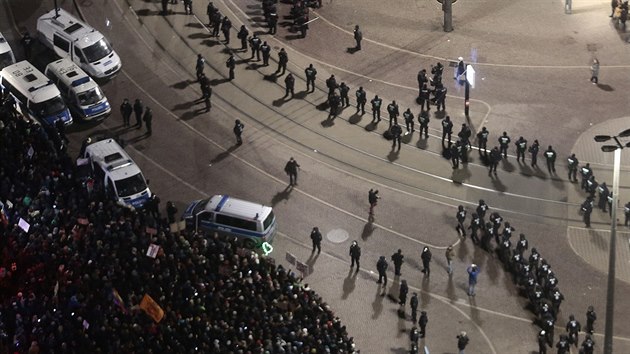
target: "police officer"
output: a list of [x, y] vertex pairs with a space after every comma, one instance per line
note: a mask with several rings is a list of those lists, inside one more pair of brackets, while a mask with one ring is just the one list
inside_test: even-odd
[[463, 146], [471, 147], [470, 142], [470, 138], [472, 134], [472, 132], [470, 128], [464, 123], [463, 123], [459, 133], [458, 132], [458, 136], [461, 140]]
[[380, 122], [381, 120], [380, 114], [380, 110], [382, 103], [382, 99], [377, 95], [375, 95], [375, 96], [371, 101], [373, 118], [372, 122]]
[[462, 140], [460, 140], [462, 139], [458, 140], [458, 147], [459, 157], [460, 157], [463, 164], [467, 164], [468, 162], [468, 152], [466, 143]]
[[316, 248], [317, 250], [317, 254], [320, 254], [321, 250], [321, 247], [322, 235], [319, 230], [318, 227], [313, 227], [310, 237], [312, 241], [312, 253], [314, 253]]
[[466, 233], [466, 229], [464, 225], [467, 213], [463, 205], [459, 205], [458, 207], [458, 211], [456, 212], [456, 216], [457, 224], [456, 229], [459, 235], [460, 233], [465, 239]]
[[581, 210], [583, 214], [583, 220], [585, 224], [585, 227], [590, 228], [590, 218], [593, 206], [593, 198], [592, 196], [588, 196], [586, 200], [582, 203], [581, 208]]
[[417, 319], [417, 313], [418, 303], [419, 305], [418, 297], [416, 292], [414, 292], [411, 297], [410, 299], [411, 315], [413, 324], [414, 323], [416, 323]]
[[341, 100], [341, 104], [343, 107], [347, 107], [351, 104], [349, 102], [349, 98], [348, 94], [350, 89], [345, 83], [346, 82], [342, 82], [339, 87], [340, 96]]
[[630, 202], [629, 202], [625, 204], [624, 209], [624, 215], [625, 217], [624, 222], [624, 226], [629, 226], [630, 218]]
[[353, 268], [355, 263], [356, 263], [357, 267], [356, 272], [360, 271], [359, 270], [360, 264], [361, 249], [357, 242], [358, 241], [353, 241], [351, 245], [349, 250], [349, 254], [351, 258], [351, 269]]
[[124, 126], [128, 127], [130, 124], [130, 119], [131, 115], [133, 112], [133, 108], [128, 99], [126, 97], [120, 107], [121, 114], [123, 118], [123, 122]]
[[477, 133], [477, 139], [479, 146], [479, 155], [481, 155], [482, 151], [487, 155], [487, 143], [489, 135], [489, 132], [486, 127], [482, 127], [481, 131]]
[[31, 51], [32, 43], [33, 39], [28, 31], [26, 31], [23, 35], [21, 41], [26, 61], [27, 59], [28, 61], [31, 57]]
[[[417, 352], [417, 346], [419, 338], [419, 334], [418, 330], [416, 326], [415, 327], [414, 325], [410, 331], [410, 337], [412, 348], [415, 344], [416, 348], [416, 354]], [[413, 322], [415, 323], [415, 319]]]
[[547, 349], [546, 334], [545, 330], [541, 330], [538, 335], [539, 354], [547, 354]]
[[362, 34], [362, 33], [359, 27], [359, 25], [356, 25], [354, 31], [354, 38], [356, 43], [356, 47], [355, 48], [357, 51], [362, 49], [361, 48]]
[[[286, 71], [287, 66], [288, 62], [288, 55], [284, 48], [281, 48], [281, 49], [278, 55], [278, 69], [277, 67], [276, 73], [280, 73], [280, 75], [284, 75]], [[279, 72], [282, 71], [281, 73]]]
[[428, 317], [426, 311], [421, 311], [421, 313], [420, 317], [418, 321], [418, 324], [420, 328], [420, 337], [423, 338], [426, 336], [426, 326], [428, 323]]
[[214, 37], [218, 37], [219, 35], [221, 25], [222, 21], [222, 16], [220, 12], [216, 10], [212, 16], [212, 25], [213, 23], [212, 36]]
[[577, 176], [576, 178], [578, 167], [579, 162], [574, 153], [567, 159], [568, 165], [568, 179], [571, 181], [577, 182]]
[[365, 114], [365, 105], [367, 101], [366, 92], [364, 91], [362, 86], [360, 86], [358, 90], [356, 92], [357, 105], [357, 109], [356, 113], [358, 114], [361, 109], [361, 115]]
[[414, 132], [414, 116], [409, 107], [407, 110], [403, 112], [403, 116], [405, 121], [406, 127], [407, 132]]
[[587, 308], [586, 316], [587, 320], [585, 329], [586, 333], [592, 334], [594, 330], [594, 323], [597, 318], [597, 316], [594, 310], [594, 308], [592, 305]]
[[213, 25], [213, 20], [212, 18], [215, 12], [218, 11], [216, 7], [215, 8], [213, 2], [209, 2], [209, 3], [207, 6], [207, 11], [209, 27]]
[[[485, 218], [486, 213], [489, 208], [489, 207], [483, 199], [480, 199], [476, 208], [476, 212], [482, 221], [483, 222]], [[483, 229], [483, 224], [482, 227]]]
[[286, 77], [284, 81], [285, 81], [285, 97], [289, 96], [290, 93], [292, 99], [294, 96], [294, 90], [295, 80], [291, 72]]
[[501, 154], [498, 148], [498, 147], [495, 146], [490, 152], [489, 157], [489, 177], [493, 171], [495, 176], [497, 175], [497, 171], [496, 171], [498, 164], [501, 160]]
[[202, 74], [202, 76], [200, 80], [201, 89], [202, 93], [202, 98], [200, 99], [203, 99], [206, 107], [206, 111], [207, 113], [210, 109], [212, 105], [211, 104], [212, 89], [210, 85], [210, 83], [206, 76]]
[[527, 146], [527, 140], [525, 139], [521, 136], [515, 143], [517, 154], [517, 162], [519, 162], [521, 158], [524, 164], [524, 162], [525, 154]]
[[370, 207], [369, 211], [369, 215], [372, 216], [374, 215], [374, 208], [377, 204], [379, 198], [380, 200], [379, 191], [377, 190], [371, 189], [368, 193], [368, 200]]
[[237, 38], [240, 39], [241, 43], [241, 50], [246, 51], [247, 51], [247, 44], [249, 33], [249, 32], [245, 26], [246, 25], [242, 25], [240, 28], [239, 32], [237, 34]]
[[399, 304], [402, 308], [401, 311], [404, 318], [404, 308], [406, 304], [407, 296], [409, 288], [408, 287], [406, 280], [402, 280], [399, 289]]
[[166, 16], [168, 13], [168, 0], [161, 0], [162, 8], [161, 14], [162, 16]]
[[398, 105], [394, 99], [389, 105], [388, 103], [387, 109], [389, 116], [389, 125], [392, 126], [393, 122], [397, 124], [397, 118], [399, 115], [399, 109]]
[[339, 111], [339, 107], [341, 102], [340, 96], [334, 93], [330, 95], [328, 101], [329, 101], [330, 111], [329, 118], [334, 118], [338, 115]]
[[548, 170], [551, 175], [552, 171], [555, 175], [555, 162], [557, 155], [555, 151], [550, 144], [548, 148], [545, 152], [544, 155], [546, 159], [547, 165]]
[[239, 119], [236, 119], [235, 121], [235, 125], [233, 129], [233, 131], [235, 135], [237, 143], [237, 145], [242, 145], [242, 136], [241, 138], [244, 128], [244, 126]]
[[430, 250], [427, 246], [425, 246], [421, 254], [421, 258], [423, 266], [422, 272], [427, 276], [431, 275], [430, 274], [430, 264], [432, 256], [432, 254]]
[[227, 16], [225, 16], [222, 21], [221, 26], [221, 30], [224, 35], [225, 39], [225, 44], [229, 44], [230, 40], [230, 30], [232, 26], [231, 22]]
[[315, 88], [315, 83], [317, 72], [318, 71], [314, 68], [312, 62], [305, 70], [306, 82], [307, 90], [308, 92], [310, 87], [310, 92], [314, 92]]
[[[384, 288], [387, 284], [387, 273], [386, 273], [388, 266], [388, 264], [385, 258], [385, 256], [380, 256], [379, 260], [378, 260], [376, 265], [379, 276], [379, 278], [377, 282], [379, 284], [383, 283]], [[384, 283], [383, 281], [384, 278]]]
[[450, 116], [447, 115], [441, 122], [442, 126], [442, 144], [444, 147], [444, 142], [446, 137], [448, 137], [448, 142], [449, 146], [451, 144], [451, 140], [453, 124], [450, 119]]
[[589, 334], [587, 334], [582, 344], [582, 350], [584, 354], [593, 354], [594, 350], [595, 343], [591, 337], [591, 335]]
[[427, 84], [424, 84], [421, 89], [420, 92], [419, 101], [420, 99], [421, 110], [425, 110], [424, 106], [426, 102], [426, 110], [429, 111], [430, 109], [430, 91], [428, 88]]
[[256, 60], [260, 62], [261, 41], [258, 37], [256, 33], [255, 32], [251, 38], [250, 38], [249, 42], [252, 52], [251, 58], [249, 59], [253, 59], [255, 55], [256, 56]]
[[205, 66], [205, 60], [200, 53], [197, 55], [196, 66], [196, 73], [198, 82], [203, 74]]
[[401, 143], [402, 129], [395, 120], [394, 125], [391, 126], [390, 131], [392, 138], [393, 143], [392, 146], [392, 150], [396, 148], [396, 144], [397, 142], [398, 146], [397, 150], [400, 151], [401, 147]]
[[192, 15], [192, 0], [184, 0], [184, 2], [185, 14], [190, 15]]
[[136, 120], [136, 122], [135, 127], [136, 125], [139, 130], [142, 126], [142, 116], [144, 109], [143, 103], [140, 99], [136, 99], [134, 103], [133, 108], [135, 114]]
[[478, 244], [479, 243], [478, 234], [478, 230], [483, 229], [483, 222], [481, 218], [479, 217], [477, 213], [472, 213], [471, 218], [471, 222], [468, 228], [469, 229], [471, 230], [471, 239], [474, 244]]
[[290, 185], [297, 185], [298, 170], [300, 166], [297, 162], [292, 156], [289, 161], [286, 164], [284, 169], [287, 174], [290, 178]]
[[234, 71], [236, 63], [235, 60], [233, 53], [232, 55], [231, 53], [227, 61], [226, 62], [226, 66], [229, 70], [229, 80], [233, 80], [234, 78]]
[[424, 135], [425, 139], [428, 138], [428, 127], [430, 120], [430, 118], [428, 112], [424, 111], [420, 110], [422, 111], [418, 114], [418, 118], [420, 133], [419, 132], [421, 138], [423, 134], [424, 131]]
[[268, 34], [276, 34], [277, 30], [278, 15], [276, 12], [272, 12], [269, 14], [268, 21], [268, 25], [269, 29]]
[[580, 172], [582, 178], [581, 189], [586, 190], [588, 186], [588, 181], [593, 174], [593, 172], [591, 168], [590, 167], [590, 163], [586, 163], [586, 165], [581, 167]]
[[504, 131], [502, 135], [498, 140], [500, 148], [500, 152], [507, 161], [507, 151], [511, 140], [509, 136]]
[[519, 236], [519, 240], [517, 243], [515, 248], [516, 252], [517, 253], [522, 255], [528, 248], [528, 242], [524, 234], [522, 232]]
[[148, 106], [144, 112], [143, 119], [146, 125], [146, 134], [147, 136], [151, 136], [152, 134], [152, 111]]
[[332, 96], [333, 95], [336, 88], [338, 87], [335, 76], [333, 75], [331, 75], [326, 81], [326, 85], [328, 89], [328, 96]]
[[570, 351], [570, 344], [568, 340], [567, 341], [567, 336], [563, 334], [559, 336], [559, 341], [556, 345], [557, 350], [558, 349], [557, 353], [560, 354], [568, 354]]
[[391, 259], [394, 265], [395, 273], [396, 276], [400, 276], [401, 274], [400, 270], [403, 263], [404, 257], [404, 256], [401, 249], [397, 249], [399, 250], [391, 256]]
[[452, 163], [452, 168], [454, 169], [458, 169], [459, 165], [461, 150], [461, 144], [459, 140], [454, 144], [449, 147], [449, 151]]
[[421, 69], [418, 73], [417, 77], [418, 83], [419, 92], [418, 97], [420, 97], [422, 88], [428, 81], [426, 69]]
[[269, 64], [270, 55], [271, 49], [267, 42], [265, 41], [260, 47], [260, 53], [262, 53], [263, 62], [263, 66], [268, 66]]
[[569, 317], [569, 320], [566, 325], [566, 330], [568, 333], [569, 344], [575, 344], [573, 345], [577, 348], [579, 340], [579, 333], [581, 330], [581, 324], [576, 320], [574, 315], [572, 313]]
[[554, 324], [555, 322], [550, 313], [547, 317], [543, 319], [542, 323], [542, 327], [546, 333], [547, 344], [551, 347], [553, 346], [554, 330]]
[[534, 143], [529, 147], [529, 151], [531, 154], [531, 166], [534, 167], [538, 167], [537, 164], [537, 155], [539, 151], [539, 144], [538, 140], [534, 140]]
[[435, 101], [437, 108], [438, 113], [440, 110], [445, 111], [445, 102], [447, 94], [447, 89], [444, 85], [440, 84], [436, 86], [435, 93]]
[[599, 195], [598, 208], [602, 209], [603, 212], [606, 212], [606, 207], [608, 199], [608, 197], [610, 194], [610, 192], [605, 182], [602, 182], [597, 189], [599, 193]]

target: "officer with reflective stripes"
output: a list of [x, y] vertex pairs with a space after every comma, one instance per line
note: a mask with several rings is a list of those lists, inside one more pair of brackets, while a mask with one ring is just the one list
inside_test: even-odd
[[500, 145], [500, 151], [503, 156], [503, 158], [507, 159], [507, 151], [509, 144], [511, 140], [509, 136], [508, 136], [506, 132], [503, 132], [503, 136], [499, 137], [498, 141]]
[[567, 159], [568, 165], [568, 176], [569, 180], [571, 180], [575, 182], [577, 182], [577, 176], [576, 178], [578, 167], [579, 162], [574, 153]]
[[481, 155], [482, 151], [482, 149], [487, 156], [487, 144], [489, 133], [489, 132], [486, 127], [482, 127], [481, 131], [477, 133], [477, 137], [479, 148], [479, 154]]
[[550, 174], [553, 173], [555, 174], [555, 162], [557, 154], [556, 153], [553, 149], [551, 145], [550, 144], [548, 148], [545, 152], [544, 155], [546, 159], [547, 165], [548, 170]]
[[519, 162], [521, 158], [523, 162], [524, 164], [525, 153], [527, 146], [527, 140], [525, 139], [521, 136], [515, 143], [517, 154], [517, 162]]
[[464, 222], [466, 218], [467, 213], [463, 206], [464, 205], [458, 205], [458, 210], [456, 214], [457, 224], [456, 229], [465, 239], [466, 233], [466, 229], [464, 225]]
[[581, 167], [580, 172], [580, 173], [582, 177], [581, 189], [586, 190], [587, 188], [588, 181], [593, 174], [593, 172], [591, 168], [589, 163], [586, 163], [586, 165]]

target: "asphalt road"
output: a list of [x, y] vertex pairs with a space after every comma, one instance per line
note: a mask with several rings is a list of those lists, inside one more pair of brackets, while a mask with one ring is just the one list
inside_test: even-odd
[[[114, 108], [125, 98], [140, 98], [154, 110], [153, 136], [146, 137], [143, 130], [125, 129], [117, 111], [101, 124], [75, 124], [71, 129], [71, 150], [76, 151], [86, 136], [104, 135], [120, 137], [163, 201], [173, 200], [181, 211], [189, 201], [221, 192], [274, 206], [282, 234], [275, 240], [273, 257], [286, 266], [286, 251], [313, 267], [305, 282], [321, 293], [347, 326], [363, 353], [402, 353], [408, 345], [409, 322], [396, 317], [396, 305], [376, 287], [374, 270], [379, 255], [389, 256], [399, 247], [407, 257], [402, 276], [421, 297], [421, 307], [429, 312], [429, 333], [424, 343], [432, 353], [454, 353], [458, 331], [466, 330], [471, 338], [470, 353], [530, 353], [536, 349], [537, 328], [511, 280], [494, 257], [458, 239], [454, 229], [456, 205], [471, 207], [482, 197], [531, 242], [551, 264], [565, 296], [556, 334], [572, 312], [584, 323], [586, 307], [593, 303], [599, 315], [595, 339], [601, 352], [605, 300], [607, 215], [594, 211], [594, 231], [585, 231], [576, 207], [585, 198], [577, 186], [566, 180], [565, 156], [575, 151], [581, 160], [593, 163], [598, 180], [611, 180], [611, 161], [589, 137], [600, 132], [616, 133], [627, 128], [628, 48], [608, 19], [609, 1], [574, 2], [573, 16], [563, 15], [561, 1], [505, 2], [493, 0], [456, 3], [453, 33], [441, 32], [441, 15], [438, 3], [398, 0], [385, 3], [372, 0], [324, 1], [324, 8], [312, 12], [308, 38], [299, 40], [283, 23], [289, 5], [279, 4], [280, 24], [277, 36], [261, 35], [273, 47], [272, 64], [266, 68], [248, 60], [250, 53], [237, 53], [236, 80], [227, 82], [226, 51], [240, 47], [234, 32], [229, 47], [209, 36], [206, 27], [205, 2], [194, 2], [195, 16], [186, 16], [180, 3], [168, 17], [159, 16], [159, 1], [76, 2], [86, 20], [107, 36], [123, 60], [123, 72], [103, 87]], [[476, 129], [486, 125], [496, 141], [500, 132], [507, 131], [514, 141], [521, 135], [531, 141], [539, 139], [543, 148], [552, 143], [558, 153], [557, 176], [549, 176], [541, 160], [541, 171], [516, 163], [514, 155], [501, 165], [497, 179], [489, 179], [482, 159], [473, 151], [469, 165], [454, 172], [442, 155], [438, 116], [433, 115], [429, 139], [420, 139], [416, 133], [403, 137], [404, 146], [399, 153], [391, 151], [390, 142], [382, 137], [388, 123], [370, 124], [371, 115], [358, 116], [350, 106], [334, 121], [327, 120], [325, 79], [333, 74], [350, 85], [352, 94], [360, 84], [368, 91], [368, 97], [383, 96], [385, 105], [393, 99], [418, 114], [416, 73], [439, 60], [451, 60], [461, 55], [475, 66], [479, 76], [477, 88], [473, 89], [470, 119], [463, 117], [463, 90], [452, 82], [448, 65], [443, 76], [449, 91], [447, 107], [457, 130], [464, 121]], [[630, 304], [624, 296], [630, 289], [627, 235], [622, 233], [618, 268], [615, 352], [630, 352], [630, 331], [623, 320], [630, 315]], [[18, 31], [27, 28], [34, 34], [37, 16], [49, 10], [49, 4], [31, 0], [3, 2], [4, 17], [0, 29], [17, 46]], [[243, 22], [252, 31], [262, 32], [260, 4], [251, 0], [213, 1], [238, 29]], [[200, 91], [193, 74], [197, 52], [209, 60], [206, 72], [213, 84], [213, 107], [210, 113], [201, 112]], [[289, 52], [289, 69], [296, 77], [296, 99], [284, 100], [284, 76], [274, 77], [276, 53], [283, 46]], [[477, 298], [467, 298], [465, 266], [473, 262], [482, 267]], [[351, 240], [361, 242], [363, 272], [350, 274], [347, 252]], [[433, 248], [434, 268], [430, 279], [424, 279], [418, 269], [420, 251], [425, 244]], [[298, 187], [290, 189], [282, 168], [291, 155], [301, 164]], [[313, 93], [304, 93], [303, 69], [311, 62], [318, 68], [318, 89]], [[311, 257], [309, 231], [317, 224], [324, 234], [323, 254]], [[367, 221], [367, 190], [377, 188], [382, 193], [374, 222]], [[443, 249], [450, 244], [456, 244], [455, 275], [446, 276]], [[358, 22], [365, 38], [362, 51], [352, 54], [346, 49], [353, 46], [351, 31]], [[594, 55], [601, 60], [600, 85], [590, 85], [588, 64]], [[245, 123], [244, 144], [237, 148], [231, 127], [237, 118]], [[621, 202], [628, 200], [629, 174], [623, 173]], [[62, 8], [77, 13], [70, 1], [59, 1]], [[396, 296], [398, 279], [386, 291]], [[624, 172], [628, 172], [629, 158], [624, 158]]]

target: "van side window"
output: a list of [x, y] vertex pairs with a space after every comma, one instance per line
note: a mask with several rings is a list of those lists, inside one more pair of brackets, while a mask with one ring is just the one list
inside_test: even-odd
[[199, 215], [199, 220], [202, 221], [207, 221], [212, 222], [212, 213], [204, 212]]
[[252, 231], [257, 231], [256, 222], [254, 221], [246, 220], [225, 215], [217, 214], [216, 217], [216, 222], [224, 225]]
[[3, 81], [3, 85], [7, 91], [11, 93], [19, 103], [26, 104], [27, 99], [26, 96], [21, 93], [7, 81]]
[[70, 48], [70, 44], [68, 41], [61, 37], [56, 34], [54, 34], [53, 37], [53, 41], [54, 45], [62, 50], [67, 53], [67, 51], [68, 53]]
[[86, 63], [86, 61], [81, 50], [76, 46], [74, 46], [74, 50], [75, 56], [77, 56], [80, 60], [80, 62], [85, 63]]

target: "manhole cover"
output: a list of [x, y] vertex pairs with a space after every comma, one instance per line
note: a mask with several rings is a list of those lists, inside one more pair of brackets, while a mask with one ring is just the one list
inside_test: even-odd
[[335, 243], [342, 243], [346, 241], [349, 237], [349, 233], [346, 230], [342, 229], [334, 229], [329, 232], [328, 232], [326, 236], [329, 241]]

